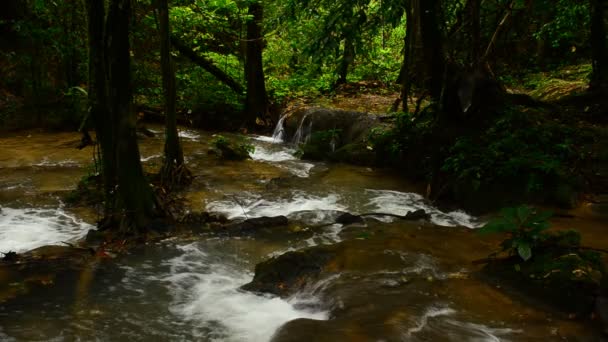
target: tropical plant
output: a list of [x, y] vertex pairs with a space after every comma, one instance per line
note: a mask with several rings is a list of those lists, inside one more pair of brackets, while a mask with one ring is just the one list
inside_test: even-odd
[[492, 220], [477, 231], [481, 234], [498, 233], [506, 233], [510, 236], [501, 243], [502, 249], [510, 254], [518, 254], [525, 262], [532, 258], [534, 249], [551, 236], [545, 231], [551, 227], [549, 220], [553, 213], [547, 211], [541, 211], [531, 207], [525, 206], [519, 207], [502, 209], [500, 217]]

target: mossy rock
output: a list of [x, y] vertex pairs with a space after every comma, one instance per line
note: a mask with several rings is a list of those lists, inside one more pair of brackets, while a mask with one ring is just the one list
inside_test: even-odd
[[208, 153], [218, 156], [220, 158], [228, 160], [242, 160], [251, 159], [251, 153], [255, 152], [255, 147], [244, 140], [239, 140], [237, 141], [231, 140], [220, 135], [218, 135], [211, 141], [212, 147]]

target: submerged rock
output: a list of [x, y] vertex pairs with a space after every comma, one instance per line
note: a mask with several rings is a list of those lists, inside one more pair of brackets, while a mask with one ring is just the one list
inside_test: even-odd
[[289, 222], [286, 216], [277, 216], [275, 217], [266, 217], [252, 218], [241, 222], [237, 222], [231, 223], [225, 226], [225, 230], [232, 235], [248, 234], [252, 234], [260, 230], [268, 228], [283, 227], [287, 226]]

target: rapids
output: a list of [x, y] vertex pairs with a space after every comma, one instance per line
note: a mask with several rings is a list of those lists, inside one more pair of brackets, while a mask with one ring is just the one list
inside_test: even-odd
[[[255, 149], [251, 161], [220, 161], [207, 154], [211, 134], [190, 129], [181, 131], [184, 153], [196, 180], [184, 194], [193, 210], [216, 212], [233, 219], [283, 215], [292, 221], [284, 234], [263, 234], [254, 238], [220, 238], [216, 237], [178, 238], [139, 248], [110, 261], [97, 261], [84, 271], [64, 274], [43, 288], [18, 296], [0, 296], [0, 340], [104, 341], [195, 340], [224, 341], [397, 341], [494, 341], [596, 339], [592, 329], [523, 299], [507, 295], [496, 286], [474, 278], [471, 261], [493, 252], [497, 241], [479, 238], [470, 232], [484, 221], [461, 210], [448, 210], [431, 205], [420, 194], [422, 189], [387, 170], [301, 161], [294, 157], [295, 147], [283, 143], [284, 132], [278, 127], [273, 137], [250, 136]], [[78, 134], [28, 132], [0, 138], [0, 252], [21, 252], [49, 244], [71, 243], [85, 236], [98, 217], [92, 208], [67, 208], [60, 200], [86, 174], [92, 172], [91, 150], [75, 150]], [[270, 257], [307, 247], [340, 243], [344, 248], [345, 269], [287, 298], [244, 292], [239, 287], [251, 281], [255, 265]], [[403, 222], [380, 216], [357, 228], [331, 224], [340, 212], [402, 214], [422, 208], [431, 215], [431, 223]], [[157, 170], [162, 160], [162, 127], [152, 127], [157, 136], [140, 140], [141, 157], [147, 171]], [[2, 292], [20, 284], [3, 284]], [[0, 283], [7, 278], [0, 271]]]

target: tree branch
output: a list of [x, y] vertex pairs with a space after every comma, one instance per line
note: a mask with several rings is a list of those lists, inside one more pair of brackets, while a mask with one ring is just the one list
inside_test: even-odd
[[243, 86], [233, 78], [218, 67], [210, 60], [198, 54], [181, 41], [176, 36], [171, 36], [171, 42], [174, 48], [193, 62], [201, 67], [214, 76], [220, 81], [225, 84], [238, 94], [242, 94], [244, 90]]

